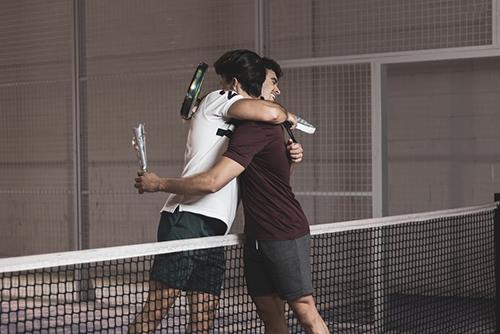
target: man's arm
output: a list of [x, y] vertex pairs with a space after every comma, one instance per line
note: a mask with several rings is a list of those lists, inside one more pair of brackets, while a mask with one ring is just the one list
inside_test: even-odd
[[259, 121], [274, 124], [280, 124], [287, 120], [292, 124], [292, 128], [294, 128], [297, 122], [296, 116], [294, 114], [290, 113], [282, 106], [278, 103], [259, 99], [244, 98], [237, 101], [232, 104], [228, 111], [228, 116], [240, 120]]
[[145, 192], [157, 192], [159, 191], [178, 194], [189, 195], [202, 195], [216, 192], [232, 180], [243, 172], [245, 168], [233, 160], [223, 156], [214, 166], [207, 171], [187, 177], [177, 178], [160, 178], [154, 173], [148, 172], [144, 173], [140, 172], [138, 177], [135, 180], [135, 186], [141, 194]]

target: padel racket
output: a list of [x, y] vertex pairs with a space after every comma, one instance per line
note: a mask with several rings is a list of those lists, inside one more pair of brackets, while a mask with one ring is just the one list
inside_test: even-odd
[[189, 86], [180, 111], [180, 114], [182, 118], [187, 120], [191, 118], [193, 114], [192, 110], [196, 103], [201, 90], [201, 88], [208, 66], [206, 63], [202, 62], [198, 64], [193, 77]]

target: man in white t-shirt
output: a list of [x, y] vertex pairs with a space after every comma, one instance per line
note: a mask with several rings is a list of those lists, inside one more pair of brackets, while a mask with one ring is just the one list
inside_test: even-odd
[[[294, 124], [296, 120], [295, 116], [289, 113], [279, 104], [254, 98], [261, 96], [262, 85], [266, 76], [266, 70], [260, 57], [253, 52], [246, 50], [233, 50], [222, 55], [214, 64], [215, 70], [221, 77], [222, 89], [208, 94], [201, 103], [192, 119], [185, 152], [185, 165], [181, 176], [190, 176], [207, 170], [215, 164], [226, 150], [228, 139], [234, 126], [230, 120], [253, 120], [278, 124], [287, 120]], [[190, 307], [190, 319], [186, 331], [194, 333], [206, 333], [212, 326], [225, 269], [224, 251], [221, 247], [215, 249], [176, 253], [156, 256], [151, 273], [150, 290], [142, 311], [129, 328], [129, 333], [152, 333], [161, 321], [182, 291], [187, 291]], [[158, 241], [176, 240], [190, 238], [222, 235], [228, 232], [235, 217], [238, 200], [238, 190], [235, 178], [219, 191], [206, 195], [170, 195], [162, 210], [158, 231]], [[290, 144], [289, 149], [290, 158], [298, 163], [302, 158], [302, 149], [299, 144]]]

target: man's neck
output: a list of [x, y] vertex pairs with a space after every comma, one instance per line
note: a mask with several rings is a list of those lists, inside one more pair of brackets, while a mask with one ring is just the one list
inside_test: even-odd
[[256, 98], [251, 96], [240, 87], [242, 86], [238, 84], [234, 85], [224, 84], [220, 88], [226, 91], [234, 91], [238, 93], [240, 95], [245, 98]]

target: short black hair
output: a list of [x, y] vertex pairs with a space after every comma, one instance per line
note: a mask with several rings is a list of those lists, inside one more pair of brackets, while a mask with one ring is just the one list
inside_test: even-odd
[[259, 55], [252, 51], [244, 49], [238, 49], [225, 52], [214, 64], [215, 71], [218, 75], [222, 76], [223, 80], [228, 84], [235, 78], [240, 82], [243, 90], [253, 97], [259, 97], [261, 94], [262, 85], [266, 77], [266, 71], [263, 65], [262, 59]]
[[262, 61], [263, 65], [265, 69], [268, 69], [274, 71], [278, 79], [279, 80], [283, 74], [280, 66], [276, 61], [270, 58], [264, 57], [263, 56]]

